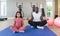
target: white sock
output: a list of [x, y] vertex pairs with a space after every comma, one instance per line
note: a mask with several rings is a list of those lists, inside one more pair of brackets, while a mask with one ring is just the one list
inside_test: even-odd
[[33, 26], [30, 27], [33, 28]]
[[19, 31], [22, 32], [26, 32], [24, 31]]
[[44, 29], [44, 26], [39, 27], [41, 26], [37, 26], [38, 29]]
[[15, 33], [15, 31], [12, 32]]

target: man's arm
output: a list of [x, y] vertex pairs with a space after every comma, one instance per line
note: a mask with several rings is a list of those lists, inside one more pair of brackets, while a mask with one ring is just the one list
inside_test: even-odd
[[33, 16], [31, 12], [31, 20], [33, 20]]

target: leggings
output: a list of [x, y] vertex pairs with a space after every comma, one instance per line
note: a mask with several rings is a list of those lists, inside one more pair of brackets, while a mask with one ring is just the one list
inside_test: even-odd
[[18, 28], [14, 26], [11, 26], [10, 28], [11, 30], [16, 32], [23, 31], [25, 30], [25, 26], [20, 27]]
[[47, 24], [47, 21], [45, 20], [37, 22], [35, 22], [31, 20], [27, 22], [29, 23], [29, 24], [34, 27], [37, 28], [37, 26], [43, 26]]

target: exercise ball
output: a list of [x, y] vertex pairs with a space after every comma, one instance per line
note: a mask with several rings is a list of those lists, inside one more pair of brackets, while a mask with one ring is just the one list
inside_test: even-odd
[[54, 19], [52, 18], [47, 18], [47, 24], [48, 26], [52, 26], [54, 23]]
[[54, 25], [60, 28], [60, 17], [57, 17], [54, 21]]

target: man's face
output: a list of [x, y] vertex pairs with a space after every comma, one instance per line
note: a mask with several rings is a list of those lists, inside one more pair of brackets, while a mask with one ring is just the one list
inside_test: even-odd
[[35, 11], [36, 12], [40, 11], [39, 10], [36, 6]]

